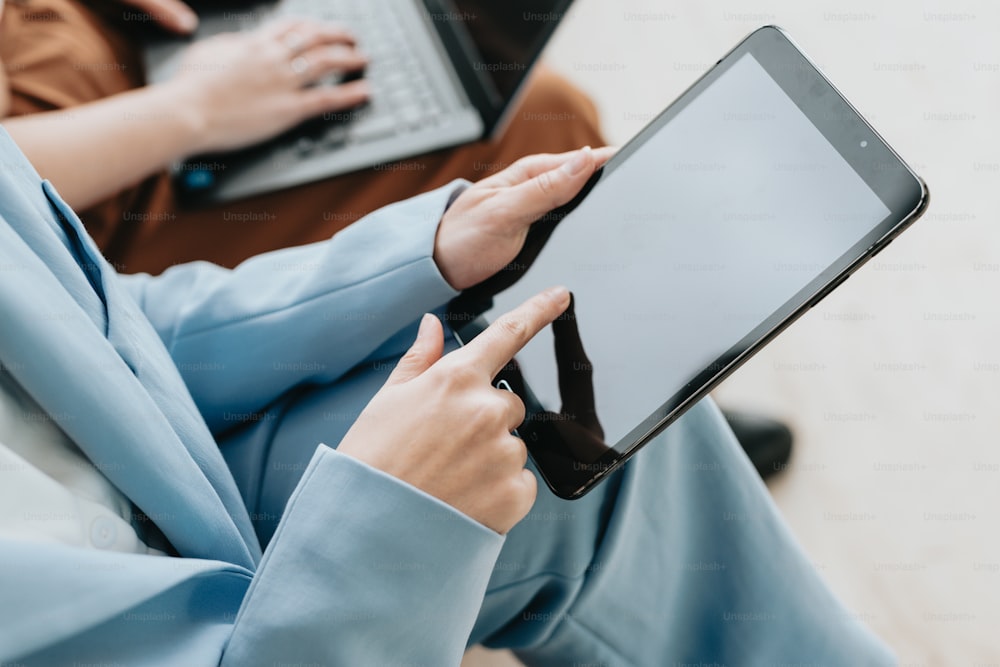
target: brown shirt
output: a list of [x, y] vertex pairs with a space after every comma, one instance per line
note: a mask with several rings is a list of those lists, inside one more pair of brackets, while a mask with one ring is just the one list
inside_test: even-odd
[[[559, 152], [590, 145], [602, 145], [596, 109], [587, 96], [547, 69], [539, 69], [527, 89], [507, 131], [500, 141], [482, 141], [404, 161], [221, 205], [189, 209], [178, 202], [169, 175], [161, 174], [79, 214], [91, 235], [118, 271], [158, 273], [175, 263], [206, 259], [228, 267], [264, 251], [323, 240], [375, 209], [461, 178], [478, 181], [530, 153]], [[143, 84], [142, 60], [132, 27], [122, 21], [116, 4], [97, 0], [8, 0], [0, 31], [0, 59], [6, 64], [11, 93], [11, 113], [18, 115], [71, 107], [120, 93]], [[67, 157], [86, 169], [100, 169], [103, 155]]]

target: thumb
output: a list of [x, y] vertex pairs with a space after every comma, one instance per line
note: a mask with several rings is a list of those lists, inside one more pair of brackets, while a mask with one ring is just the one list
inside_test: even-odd
[[128, 4], [149, 14], [153, 21], [165, 28], [179, 34], [188, 34], [194, 31], [198, 24], [198, 18], [194, 11], [181, 0], [123, 0]]
[[422, 374], [441, 358], [444, 344], [442, 324], [436, 316], [428, 313], [423, 316], [418, 330], [417, 337], [413, 344], [400, 360], [386, 382], [386, 386], [401, 384], [413, 379]]
[[507, 190], [507, 201], [510, 210], [516, 213], [518, 219], [533, 221], [554, 209], [567, 203], [581, 190], [598, 166], [594, 153], [588, 146], [575, 152], [570, 159], [558, 166], [542, 172]]

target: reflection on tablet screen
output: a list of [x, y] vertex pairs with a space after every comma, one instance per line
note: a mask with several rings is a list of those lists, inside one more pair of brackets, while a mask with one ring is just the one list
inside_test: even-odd
[[541, 410], [561, 426], [571, 421], [557, 418], [565, 412], [590, 412], [583, 425], [596, 439], [613, 445], [818, 276], [891, 213], [887, 207], [749, 52], [737, 60], [658, 132], [607, 175], [558, 226], [524, 279], [497, 295], [488, 320], [517, 305], [544, 285], [565, 284], [574, 293], [573, 340], [556, 345], [552, 330], [545, 330], [518, 355], [518, 367]]

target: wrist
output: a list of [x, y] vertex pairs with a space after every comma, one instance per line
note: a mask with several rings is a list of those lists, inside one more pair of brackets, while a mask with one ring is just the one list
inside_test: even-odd
[[451, 289], [461, 291], [470, 285], [463, 284], [461, 273], [461, 262], [464, 256], [454, 248], [455, 234], [462, 232], [451, 218], [455, 217], [456, 213], [452, 208], [455, 202], [473, 185], [465, 181], [460, 187], [455, 189], [450, 196], [436, 228], [433, 245], [432, 258], [440, 274]]
[[178, 160], [209, 150], [210, 124], [205, 102], [197, 87], [187, 80], [175, 78], [146, 88], [155, 99], [156, 108], [170, 110], [164, 120], [169, 126], [168, 131], [174, 142], [175, 152], [174, 159]]
[[459, 292], [465, 288], [453, 269], [449, 260], [450, 255], [447, 251], [442, 249], [441, 245], [436, 239], [432, 258], [441, 276], [451, 289]]

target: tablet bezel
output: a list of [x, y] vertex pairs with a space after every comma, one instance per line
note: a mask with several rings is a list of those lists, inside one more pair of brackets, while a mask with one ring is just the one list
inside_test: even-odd
[[[750, 53], [804, 114], [891, 211], [885, 219], [785, 304], [696, 376], [594, 462], [584, 462], [540, 450], [533, 445], [545, 425], [526, 422], [519, 429], [546, 484], [560, 497], [573, 499], [581, 497], [691, 407], [800, 316], [817, 303], [920, 216], [928, 203], [927, 186], [908, 166], [779, 27], [768, 25], [751, 33], [624, 146], [591, 180], [575, 200], [548, 215], [542, 225], [548, 232], [584, 200], [587, 194], [745, 54]], [[474, 288], [451, 302], [448, 317], [459, 342], [467, 342], [483, 329], [483, 320], [475, 317], [488, 309], [476, 297]]]

